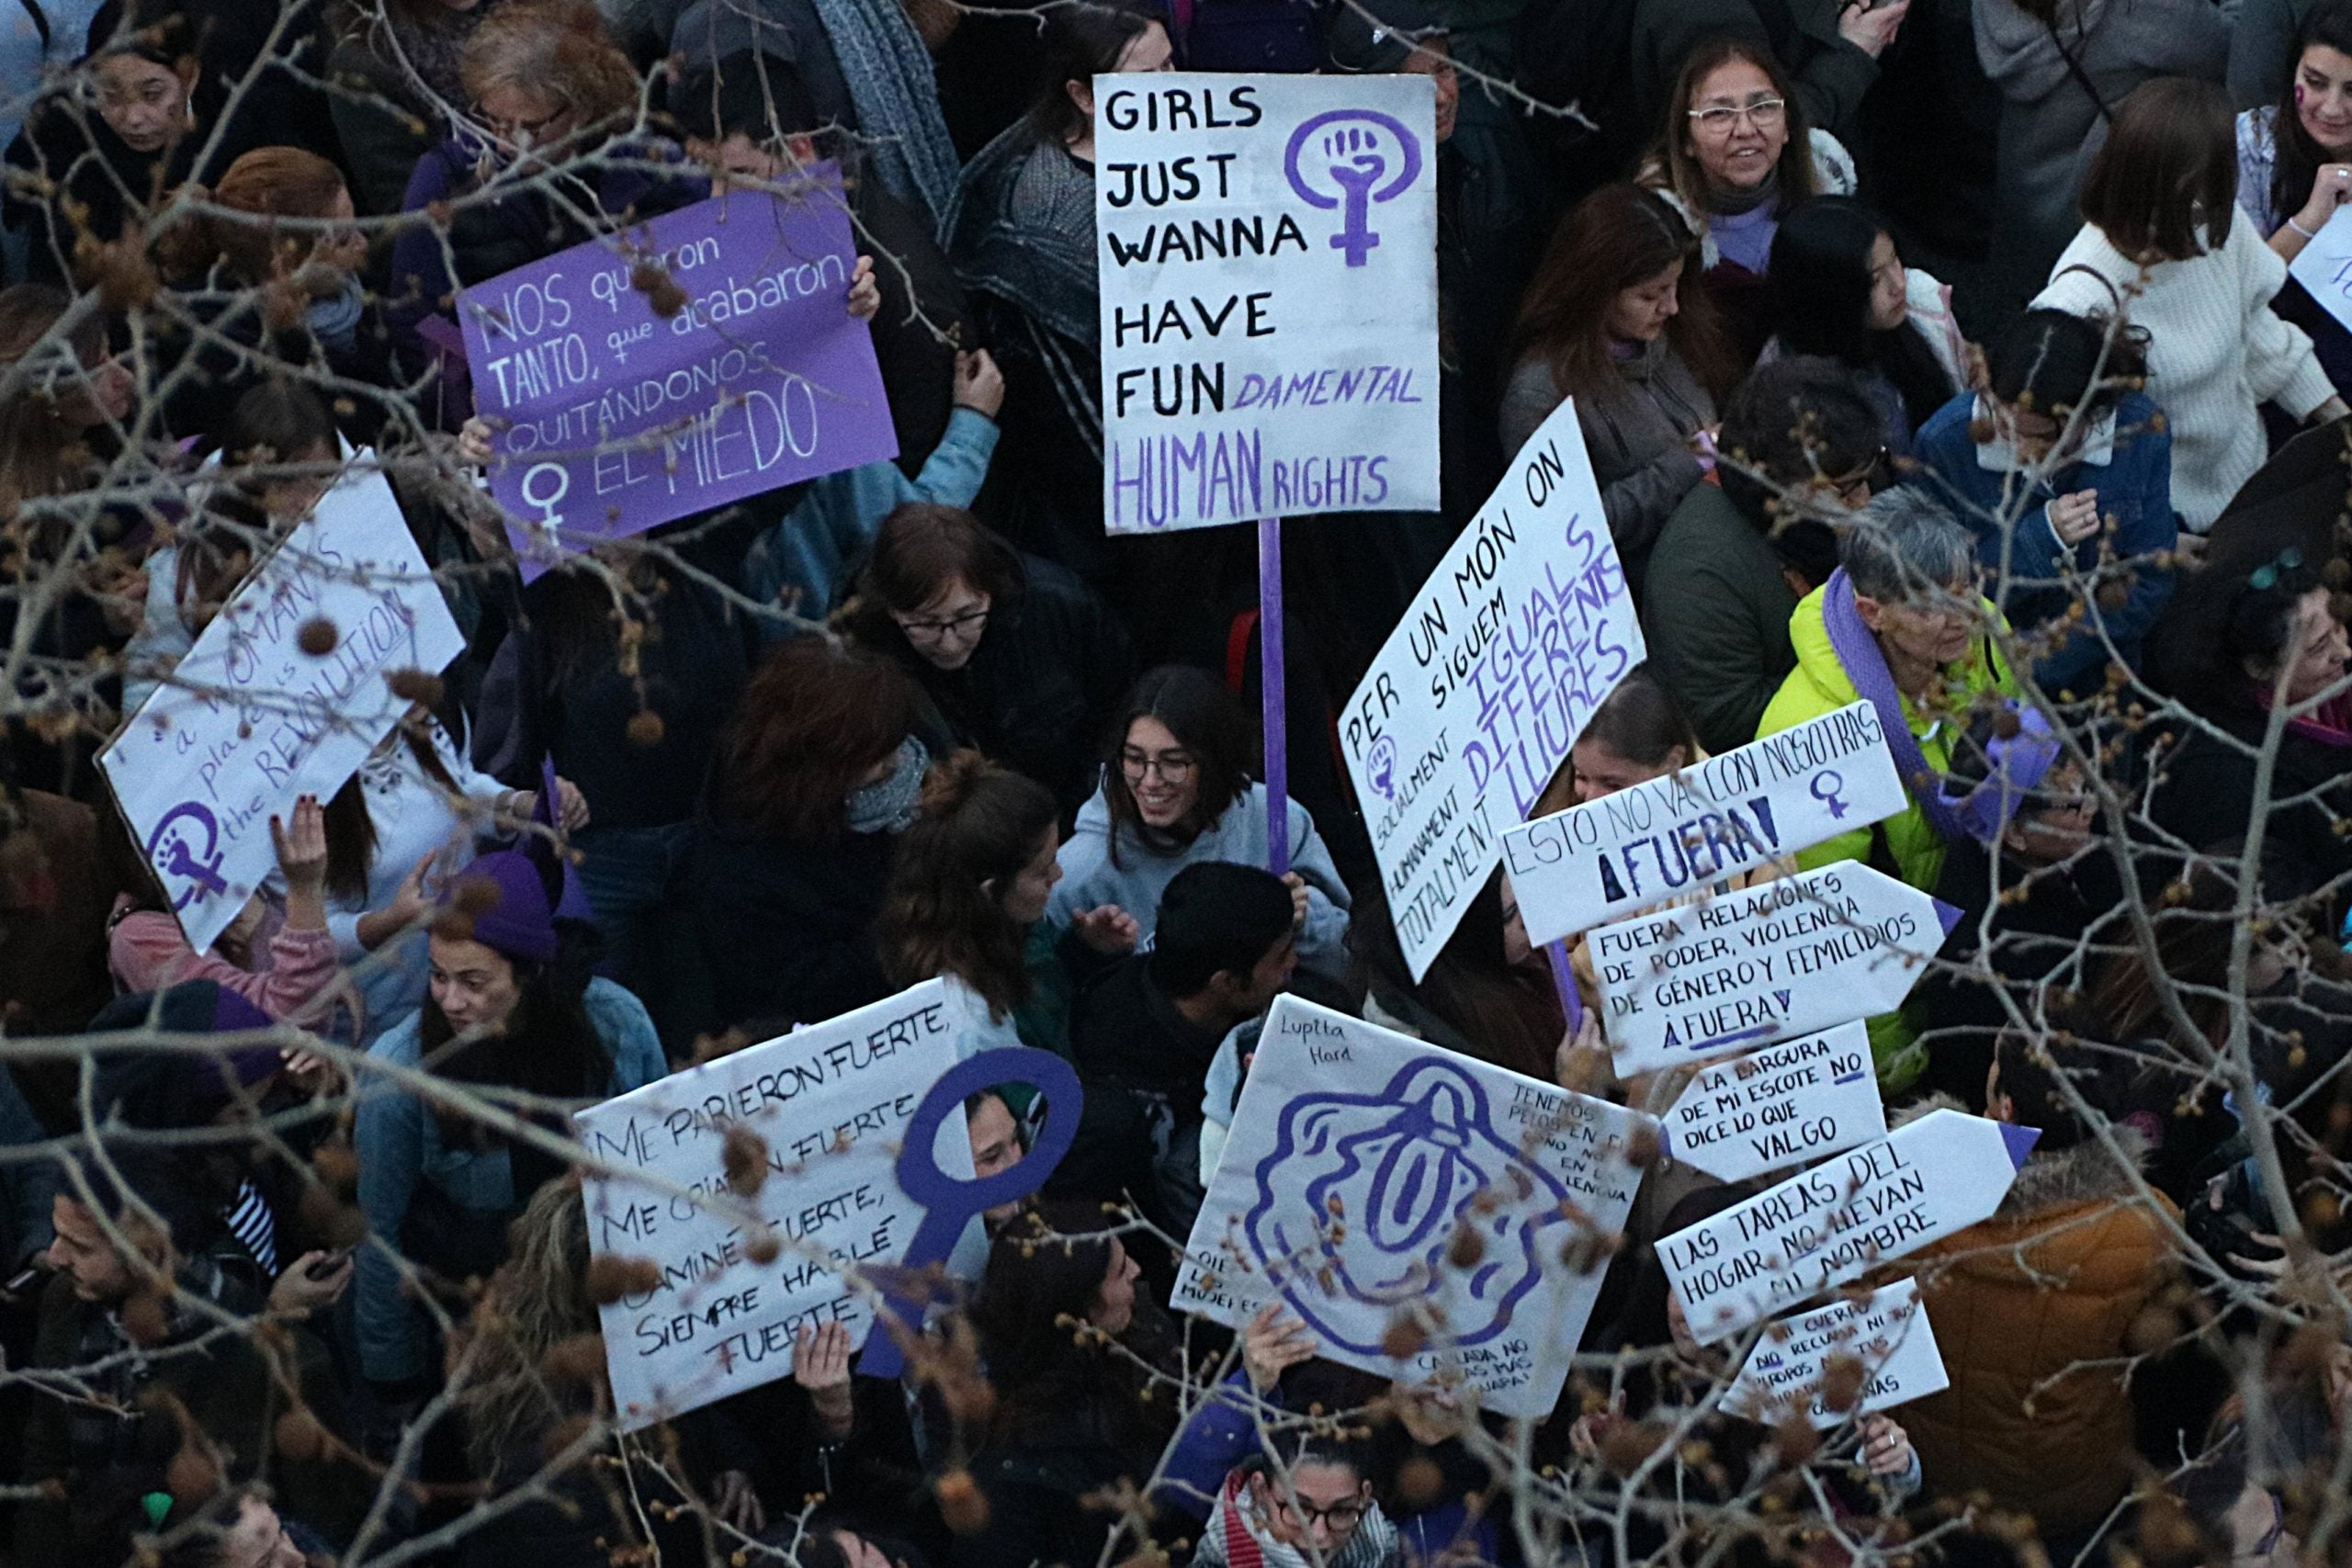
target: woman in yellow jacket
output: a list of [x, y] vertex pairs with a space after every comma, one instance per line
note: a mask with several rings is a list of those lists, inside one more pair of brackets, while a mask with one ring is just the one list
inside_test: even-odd
[[[1954, 742], [1965, 732], [1974, 705], [2016, 692], [2015, 679], [1996, 646], [1995, 633], [2007, 629], [1997, 609], [1976, 591], [1976, 556], [1970, 535], [1939, 502], [1913, 488], [1881, 493], [1854, 516], [1840, 550], [1841, 566], [1826, 584], [1801, 601], [1790, 622], [1797, 664], [1758, 721], [1758, 737], [1776, 733], [1863, 699], [1872, 702], [1912, 798], [1905, 812], [1820, 843], [1796, 856], [1803, 870], [1846, 860], [1860, 861], [1931, 894], [1941, 871], [1947, 842], [1966, 832], [1939, 792]], [[1869, 1021], [1881, 1086], [1891, 1092], [1908, 1087], [1924, 1066], [1924, 1054], [1896, 1014]]]

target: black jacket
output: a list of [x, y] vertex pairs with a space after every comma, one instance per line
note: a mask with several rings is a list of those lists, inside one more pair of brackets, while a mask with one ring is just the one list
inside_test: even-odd
[[817, 1022], [881, 999], [892, 991], [880, 963], [874, 932], [899, 840], [889, 834], [847, 834], [814, 842], [784, 841], [707, 808], [697, 822], [690, 871], [697, 929], [712, 968], [723, 1022], [769, 1029]]

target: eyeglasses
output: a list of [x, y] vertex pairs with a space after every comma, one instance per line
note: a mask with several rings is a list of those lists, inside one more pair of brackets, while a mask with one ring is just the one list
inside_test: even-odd
[[1869, 486], [1875, 490], [1889, 455], [1886, 446], [1881, 446], [1867, 462], [1844, 475], [1826, 478], [1826, 483], [1842, 502], [1852, 502], [1856, 492]]
[[2298, 570], [2303, 565], [2303, 558], [2298, 547], [2290, 547], [2281, 550], [2273, 561], [2256, 569], [2248, 575], [2248, 585], [2256, 591], [2267, 592], [2277, 586], [2282, 572], [2290, 572]]
[[951, 618], [933, 620], [897, 618], [897, 623], [904, 633], [912, 639], [944, 639], [952, 635], [959, 634], [984, 622], [991, 612], [992, 606], [983, 606]]
[[1283, 1497], [1277, 1503], [1285, 1512], [1295, 1516], [1304, 1524], [1310, 1526], [1319, 1519], [1335, 1533], [1351, 1530], [1363, 1517], [1365, 1506], [1358, 1499], [1349, 1499], [1321, 1507], [1311, 1506], [1299, 1498]]
[[1785, 101], [1778, 97], [1753, 98], [1744, 105], [1714, 104], [1686, 111], [1689, 118], [1708, 133], [1717, 135], [1729, 133], [1743, 115], [1759, 130], [1781, 123], [1785, 109]]
[[1196, 759], [1186, 753], [1173, 752], [1152, 755], [1130, 749], [1123, 751], [1120, 758], [1121, 770], [1127, 777], [1137, 781], [1155, 773], [1164, 782], [1177, 783], [1192, 775], [1197, 765]]
[[470, 107], [470, 117], [485, 130], [502, 140], [513, 141], [519, 136], [527, 135], [537, 141], [549, 126], [563, 118], [571, 110], [569, 103], [563, 103], [551, 112], [536, 119], [509, 118], [492, 114], [478, 103]]

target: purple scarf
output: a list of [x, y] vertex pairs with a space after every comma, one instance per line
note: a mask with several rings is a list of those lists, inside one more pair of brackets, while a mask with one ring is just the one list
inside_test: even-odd
[[1855, 593], [1846, 570], [1837, 569], [1824, 590], [1823, 618], [1831, 647], [1860, 696], [1872, 705], [1896, 767], [1926, 820], [1946, 842], [1966, 841], [1971, 836], [1968, 829], [1942, 795], [1940, 777], [1931, 767], [1909, 728], [1898, 691], [1877, 639], [1859, 615]]

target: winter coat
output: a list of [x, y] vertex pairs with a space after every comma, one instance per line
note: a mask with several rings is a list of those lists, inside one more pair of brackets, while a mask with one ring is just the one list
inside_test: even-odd
[[[2136, 1462], [2130, 1395], [2121, 1366], [2133, 1322], [2170, 1280], [2172, 1251], [2166, 1224], [2179, 1216], [2167, 1198], [2138, 1198], [2132, 1175], [2095, 1139], [2070, 1149], [2030, 1156], [1992, 1218], [1922, 1250], [1912, 1259], [1951, 1386], [1903, 1409], [1902, 1421], [1939, 1492], [1951, 1496], [1983, 1489], [1998, 1507], [2030, 1514], [2048, 1540], [2093, 1528], [2131, 1486]], [[2117, 1127], [2116, 1143], [2137, 1162], [2146, 1146], [2136, 1128]]]
[[2172, 443], [2172, 503], [2189, 529], [2203, 533], [2266, 459], [2267, 448], [2258, 404], [2273, 401], [2296, 419], [2306, 419], [2335, 393], [2306, 333], [2279, 318], [2270, 305], [2288, 277], [2286, 264], [2266, 244], [2243, 209], [2232, 205], [2226, 238], [2205, 254], [2143, 266], [2124, 254], [2097, 228], [2086, 223], [2060, 256], [2048, 285], [2032, 303], [2083, 315], [2112, 313], [2128, 288], [2130, 322], [2149, 333], [2147, 392], [2164, 409]]
[[[1690, 444], [1694, 433], [1718, 421], [1714, 400], [1663, 334], [1634, 358], [1616, 363], [1616, 385], [1577, 400], [1578, 422], [1626, 580], [1638, 592], [1650, 553], [1669, 514], [1704, 473]], [[1542, 357], [1523, 358], [1508, 383], [1498, 418], [1503, 448], [1515, 453], [1566, 396]]]
[[815, 1023], [880, 999], [892, 992], [878, 954], [874, 934], [899, 840], [891, 834], [846, 832], [817, 841], [784, 840], [706, 809], [696, 822], [688, 877], [697, 928], [713, 971], [722, 1022], [781, 1030], [793, 1022]]
[[1788, 627], [1800, 600], [1784, 577], [1778, 551], [1714, 483], [1694, 485], [1669, 517], [1651, 555], [1649, 586], [1641, 604], [1650, 670], [1690, 715], [1704, 750], [1722, 753], [1754, 739], [1758, 720], [1796, 664]]
[[[2332, 744], [2301, 727], [2282, 732], [2274, 759], [2262, 852], [2262, 869], [2266, 897], [2278, 902], [2302, 897], [2324, 886], [2336, 888], [2330, 906], [2340, 914], [2346, 901], [2341, 885], [2352, 872], [2352, 842], [2335, 828], [2352, 814], [2352, 747]], [[2192, 850], [2234, 850], [2245, 840], [2253, 820], [2256, 761], [2267, 728], [2267, 715], [2251, 706], [2237, 711], [2202, 715], [2232, 739], [2211, 736], [2200, 727], [2181, 726], [2181, 739], [2163, 745], [2156, 754], [2156, 787], [2148, 809], [2156, 825]]]
[[[2177, 530], [2171, 502], [2172, 442], [2154, 400], [2134, 392], [2087, 433], [2081, 457], [2020, 496], [2018, 490], [2037, 468], [2018, 462], [2013, 443], [2004, 436], [1980, 445], [1970, 432], [1980, 409], [1977, 395], [1963, 392], [1922, 426], [1917, 454], [1926, 471], [1921, 479], [1976, 537], [1978, 558], [1996, 585], [2008, 573], [1998, 601], [2011, 625], [2021, 634], [2061, 616], [2078, 597], [2086, 600], [2091, 621], [2035, 664], [2035, 680], [2054, 694], [2070, 687], [2085, 696], [2109, 660], [2100, 626], [2126, 663], [2137, 669], [2143, 637], [2173, 591], [2173, 574], [2143, 562], [2133, 569], [2122, 604], [2102, 609], [2096, 592], [2082, 595], [2061, 584], [2061, 571], [2069, 569], [2093, 580], [2107, 545], [2120, 562], [2173, 548]], [[2050, 528], [2045, 509], [2050, 500], [2086, 489], [2097, 491], [2099, 513], [2113, 527], [2067, 547]], [[2096, 580], [2123, 586], [2128, 581], [2119, 574]]]
[[[1059, 852], [1064, 876], [1049, 899], [1048, 919], [1066, 928], [1075, 915], [1102, 905], [1115, 905], [1133, 917], [1139, 927], [1137, 952], [1150, 948], [1160, 902], [1169, 884], [1186, 866], [1208, 861], [1266, 866], [1269, 859], [1267, 794], [1264, 784], [1252, 783], [1242, 798], [1227, 807], [1192, 843], [1174, 854], [1154, 853], [1125, 829], [1114, 829], [1105, 795], [1099, 788], [1080, 809], [1072, 836]], [[1346, 974], [1344, 939], [1351, 897], [1306, 808], [1294, 797], [1288, 804], [1291, 868], [1307, 883], [1308, 911], [1297, 949], [1303, 964], [1335, 978]], [[1111, 839], [1118, 837], [1114, 862]]]
[[2219, 83], [2230, 45], [2228, 23], [2208, 0], [2063, 0], [2055, 31], [2009, 0], [1973, 0], [1973, 14], [1979, 60], [2004, 99], [1997, 134], [1996, 231], [1991, 254], [2015, 266], [2020, 278], [2046, 276], [2048, 266], [2079, 227], [2078, 192], [2091, 156], [2104, 141], [2108, 115], [2139, 84], [2157, 76], [2186, 75]]

